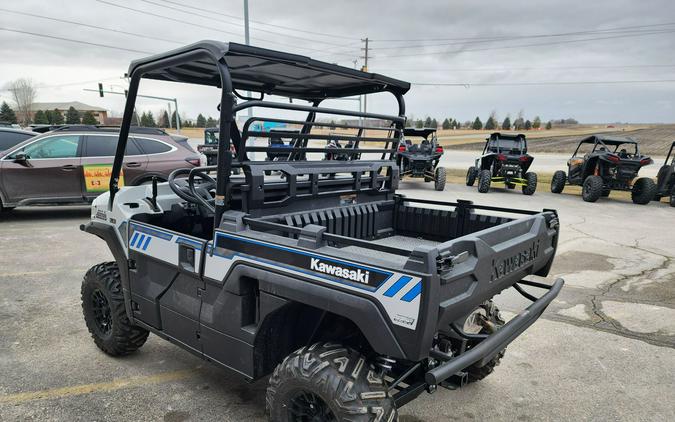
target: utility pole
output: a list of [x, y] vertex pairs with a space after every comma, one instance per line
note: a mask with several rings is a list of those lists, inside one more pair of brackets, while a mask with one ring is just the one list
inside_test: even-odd
[[[250, 45], [249, 20], [249, 15], [248, 0], [244, 0], [244, 12], [245, 44]], [[247, 146], [254, 146], [254, 141], [250, 136], [247, 140]], [[252, 107], [247, 108], [248, 117], [251, 118], [252, 116]], [[255, 152], [250, 152], [250, 159], [255, 162]], [[247, 90], [247, 97], [251, 99], [251, 92]]]
[[[365, 39], [361, 39], [361, 41], [365, 43], [365, 48], [361, 48], [362, 51], [364, 51], [364, 55], [360, 57], [364, 60], [364, 65], [361, 70], [368, 73], [369, 48], [369, 39], [367, 36]], [[366, 113], [367, 111], [367, 95], [363, 95], [363, 112]]]

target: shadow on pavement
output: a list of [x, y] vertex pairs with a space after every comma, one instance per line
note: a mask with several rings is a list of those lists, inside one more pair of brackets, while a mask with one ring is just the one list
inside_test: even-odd
[[21, 207], [8, 211], [3, 211], [0, 215], [0, 222], [11, 221], [43, 220], [52, 219], [80, 219], [89, 217], [91, 209], [89, 205], [81, 205], [77, 206], [43, 206]]

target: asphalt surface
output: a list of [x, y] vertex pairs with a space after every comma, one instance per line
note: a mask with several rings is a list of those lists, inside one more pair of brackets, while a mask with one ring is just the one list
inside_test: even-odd
[[[457, 391], [440, 390], [432, 395], [425, 394], [400, 410], [401, 421], [546, 420], [618, 420], [675, 421], [675, 210], [661, 202], [641, 207], [625, 201], [602, 199], [594, 204], [584, 203], [579, 196], [542, 192], [528, 198], [518, 192], [494, 189], [488, 194], [478, 194], [474, 188], [451, 184], [440, 194], [421, 181], [403, 181], [402, 192], [410, 196], [443, 200], [468, 199], [484, 204], [533, 209], [557, 208], [562, 225], [559, 249], [550, 280], [559, 275], [567, 280], [564, 290], [540, 320], [510, 345], [500, 367], [485, 380]], [[102, 241], [77, 229], [90, 215], [87, 207], [20, 208], [0, 217], [0, 364], [0, 421], [27, 420], [74, 420], [264, 421], [265, 380], [249, 385], [232, 373], [216, 368], [154, 335], [138, 352], [126, 358], [112, 359], [95, 348], [82, 319], [79, 296], [82, 277], [89, 266], [112, 258]], [[496, 299], [508, 317], [526, 305], [517, 295], [504, 293]]]

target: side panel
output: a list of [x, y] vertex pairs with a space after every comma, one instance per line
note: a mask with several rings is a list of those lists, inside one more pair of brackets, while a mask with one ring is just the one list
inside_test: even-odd
[[199, 339], [199, 316], [201, 305], [201, 295], [204, 287], [199, 275], [199, 268], [203, 247], [201, 240], [187, 237], [183, 235], [132, 221], [129, 225], [129, 257], [133, 266], [129, 269], [132, 310], [135, 318], [165, 333], [194, 350], [202, 351]]

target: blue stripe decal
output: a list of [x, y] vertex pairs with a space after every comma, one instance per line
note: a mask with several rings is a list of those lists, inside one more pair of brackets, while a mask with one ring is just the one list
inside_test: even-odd
[[202, 248], [202, 243], [197, 241], [192, 240], [184, 237], [177, 237], [175, 241], [175, 243], [184, 244], [194, 247], [196, 249], [201, 250]]
[[388, 297], [392, 297], [408, 284], [412, 279], [412, 277], [407, 276], [403, 276], [397, 280], [386, 292], [385, 290], [384, 296]]
[[410, 290], [401, 298], [401, 300], [406, 302], [410, 302], [414, 299], [421, 294], [422, 288], [422, 282], [420, 281]]
[[133, 235], [129, 243], [129, 246], [132, 247], [137, 239], [139, 234], [136, 230]]
[[146, 236], [145, 234], [140, 234], [140, 235], [137, 241], [134, 246], [135, 247], [139, 249], [144, 240]]
[[163, 231], [155, 229], [150, 228], [136, 224], [131, 224], [131, 228], [135, 231], [148, 234], [166, 240], [170, 240], [173, 238], [173, 234]]
[[144, 243], [143, 242], [142, 250], [146, 250], [152, 238], [151, 236], [147, 236]]
[[[276, 249], [283, 250], [294, 253], [333, 262], [340, 264], [344, 264], [369, 271], [379, 273], [391, 277], [393, 273], [375, 268], [363, 266], [358, 264], [333, 258], [328, 257], [321, 255], [308, 253], [302, 250], [294, 249], [270, 243], [257, 241], [247, 238], [227, 235], [221, 232], [216, 232], [216, 241], [219, 236], [253, 244], [257, 244], [262, 245]], [[387, 277], [382, 283], [386, 282], [388, 279]]]

